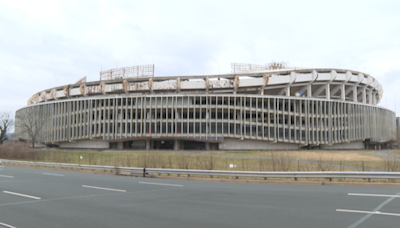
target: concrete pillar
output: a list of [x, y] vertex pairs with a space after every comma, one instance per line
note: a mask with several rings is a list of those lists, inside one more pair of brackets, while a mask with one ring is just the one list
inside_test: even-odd
[[340, 88], [341, 92], [341, 100], [345, 100], [345, 92], [346, 94], [345, 89], [345, 85], [344, 84], [340, 86], [342, 87]]
[[362, 103], [365, 103], [363, 104], [367, 103], [366, 96], [366, 90], [364, 87], [362, 90]]
[[373, 99], [372, 90], [369, 90], [368, 93], [368, 104], [373, 104]]
[[376, 93], [373, 93], [372, 100], [373, 98], [372, 102], [373, 100], [373, 105], [377, 105], [377, 100]]
[[330, 84], [326, 84], [325, 93], [326, 91], [326, 99], [328, 99], [329, 101], [330, 97]]
[[118, 150], [122, 150], [123, 148], [123, 142], [118, 142], [117, 147]]
[[353, 88], [353, 102], [357, 102], [357, 86], [354, 85]]
[[307, 97], [312, 97], [312, 88], [310, 83], [307, 87]]
[[179, 150], [180, 148], [180, 141], [176, 139], [175, 138], [174, 146], [174, 150]]
[[210, 143], [206, 142], [205, 144], [206, 150], [210, 150]]
[[151, 148], [151, 142], [148, 138], [146, 141], [146, 150], [150, 150]]

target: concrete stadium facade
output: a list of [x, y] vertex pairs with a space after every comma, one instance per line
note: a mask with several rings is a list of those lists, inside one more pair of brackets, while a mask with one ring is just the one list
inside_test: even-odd
[[37, 114], [45, 119], [38, 140], [42, 145], [67, 148], [128, 149], [155, 149], [266, 150], [293, 150], [302, 148], [339, 149], [354, 149], [387, 147], [396, 137], [395, 113], [382, 107], [377, 106], [383, 95], [382, 85], [370, 75], [355, 71], [339, 69], [281, 69], [214, 75], [136, 78], [124, 78], [105, 81], [84, 82], [48, 89], [33, 95], [28, 101], [28, 105], [16, 112], [16, 133], [22, 138], [29, 139], [29, 135], [19, 125], [27, 115]]

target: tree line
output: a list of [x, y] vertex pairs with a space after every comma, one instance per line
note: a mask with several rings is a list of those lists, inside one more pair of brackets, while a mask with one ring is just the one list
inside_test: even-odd
[[9, 137], [9, 135], [14, 126], [14, 120], [13, 116], [11, 112], [0, 112], [0, 145], [2, 145]]
[[19, 111], [14, 118], [14, 114], [11, 112], [0, 112], [0, 145], [2, 145], [10, 136], [13, 129], [15, 130], [14, 137], [21, 138], [30, 141], [32, 148], [34, 148], [36, 143], [40, 141], [43, 136], [44, 132], [42, 131], [44, 126], [46, 122], [46, 118], [41, 107], [31, 107]]

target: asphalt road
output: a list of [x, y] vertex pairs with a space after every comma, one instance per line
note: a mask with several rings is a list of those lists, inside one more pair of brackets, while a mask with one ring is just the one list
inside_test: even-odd
[[201, 182], [182, 180], [173, 180], [150, 178], [138, 178], [69, 172], [13, 167], [0, 167], [0, 223], [20, 228], [94, 227], [224, 227], [228, 228], [237, 227], [400, 227], [400, 188], [388, 187], [311, 186], [299, 185], [256, 184]]

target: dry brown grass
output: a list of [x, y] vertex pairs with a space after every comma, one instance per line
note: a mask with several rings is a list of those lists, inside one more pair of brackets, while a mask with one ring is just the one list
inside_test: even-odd
[[384, 160], [380, 157], [368, 152], [348, 152], [350, 151], [342, 152], [336, 152], [338, 151], [332, 152], [319, 151], [317, 152], [307, 152], [297, 151], [295, 152], [291, 152], [291, 156], [295, 159], [302, 160], [322, 160], [343, 161], [380, 161]]
[[8, 141], [7, 141], [0, 145], [0, 158], [10, 159], [25, 160], [34, 160], [35, 158], [40, 156], [40, 155], [37, 151], [30, 149], [29, 145], [28, 145], [24, 143], [20, 143]]
[[[213, 151], [206, 151], [198, 153], [189, 153], [181, 151], [123, 151], [111, 152], [80, 150], [32, 150], [27, 146], [20, 144], [16, 145], [7, 144], [0, 147], [0, 158], [8, 159], [63, 163], [87, 164], [92, 165], [103, 165], [133, 167], [160, 168], [184, 169], [220, 170], [243, 171], [363, 171], [382, 170], [395, 171], [400, 170], [400, 162], [384, 159], [374, 155], [372, 151], [286, 151], [264, 152], [251, 151], [239, 152]], [[234, 165], [231, 169], [230, 164]]]
[[400, 150], [391, 150], [393, 151], [389, 151], [389, 153], [398, 157], [400, 157]]
[[[225, 154], [232, 155], [238, 155], [252, 157], [257, 157], [272, 158], [274, 153], [284, 153], [288, 156], [295, 160], [303, 160], [316, 161], [320, 160], [345, 161], [384, 161], [381, 157], [373, 154], [373, 151], [321, 151], [323, 150], [317, 151], [305, 151], [302, 150], [298, 151], [288, 151], [266, 152], [256, 152], [252, 151], [246, 152], [221, 152], [221, 155]], [[399, 153], [400, 156], [400, 150]]]

